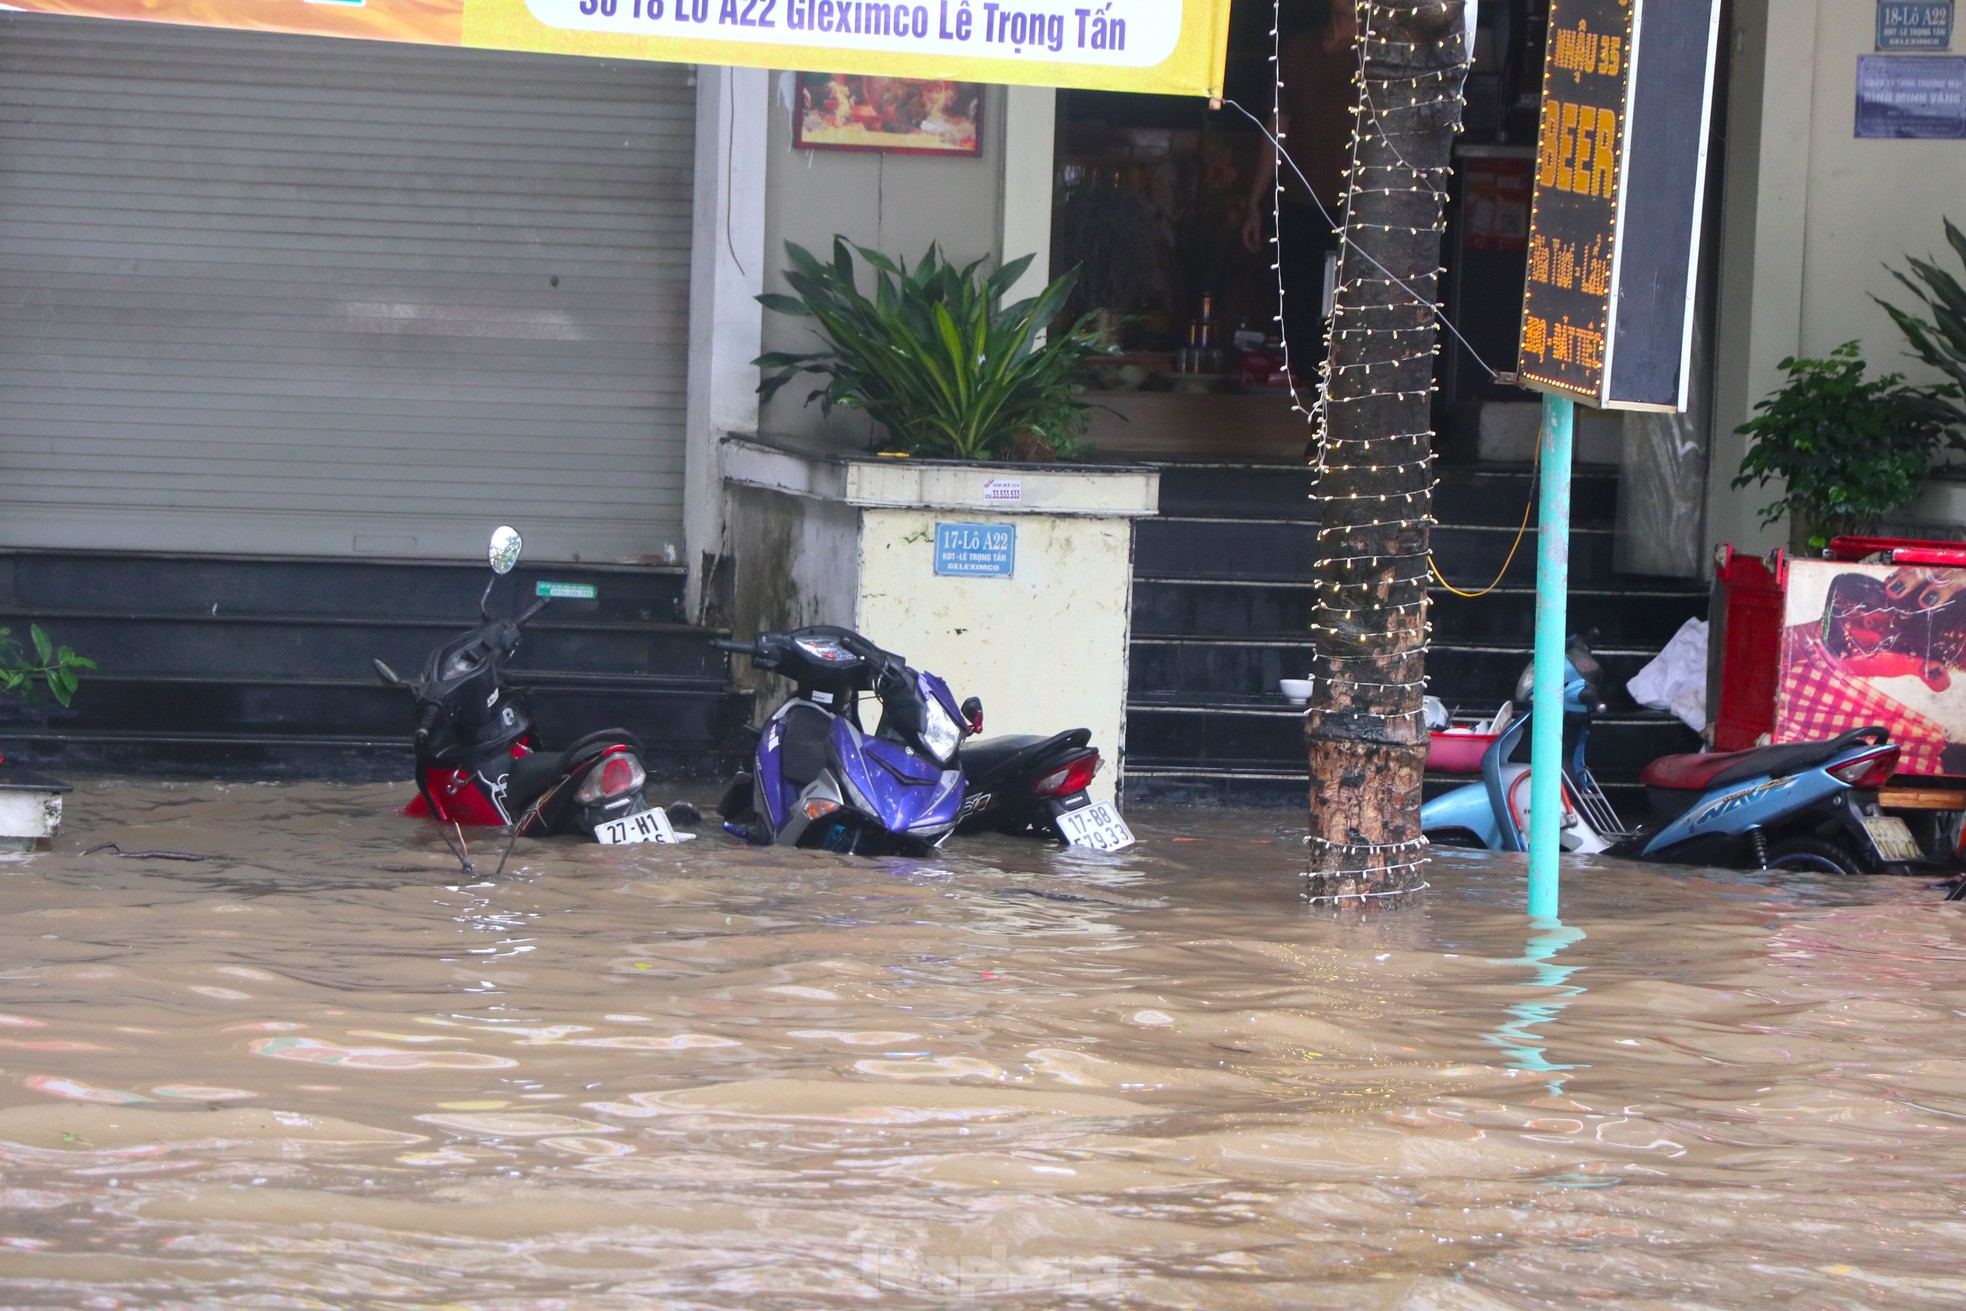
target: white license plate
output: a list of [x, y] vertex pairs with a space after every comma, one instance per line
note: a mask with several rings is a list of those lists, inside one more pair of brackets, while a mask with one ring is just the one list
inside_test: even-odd
[[655, 808], [599, 824], [594, 828], [596, 839], [602, 844], [620, 844], [650, 842], [674, 843], [681, 840], [670, 823], [664, 809]]
[[1097, 802], [1079, 809], [1061, 813], [1056, 818], [1057, 825], [1068, 843], [1108, 851], [1120, 850], [1135, 843], [1135, 838], [1113, 805], [1108, 802]]
[[1881, 856], [1888, 861], [1915, 861], [1922, 858], [1923, 853], [1904, 820], [1895, 816], [1866, 816], [1863, 821], [1866, 831]]

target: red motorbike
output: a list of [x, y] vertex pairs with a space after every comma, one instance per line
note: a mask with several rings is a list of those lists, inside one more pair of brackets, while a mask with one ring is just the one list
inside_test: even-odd
[[695, 807], [680, 802], [666, 809], [651, 807], [646, 797], [642, 744], [626, 729], [612, 728], [589, 733], [557, 753], [541, 751], [523, 695], [505, 685], [501, 668], [519, 646], [521, 630], [549, 601], [542, 598], [511, 619], [492, 619], [487, 605], [498, 579], [516, 565], [522, 542], [515, 530], [503, 526], [493, 535], [489, 558], [495, 575], [480, 598], [481, 625], [442, 644], [428, 656], [420, 680], [404, 680], [379, 658], [372, 663], [382, 683], [412, 692], [417, 795], [404, 813], [428, 816], [448, 825], [513, 826], [522, 837], [574, 834], [607, 843], [680, 840], [675, 826], [697, 821]]

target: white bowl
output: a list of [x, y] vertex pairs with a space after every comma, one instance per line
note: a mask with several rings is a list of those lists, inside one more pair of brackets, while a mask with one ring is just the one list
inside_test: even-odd
[[1312, 693], [1313, 681], [1309, 679], [1284, 678], [1279, 680], [1280, 691], [1294, 704], [1303, 705], [1307, 703]]

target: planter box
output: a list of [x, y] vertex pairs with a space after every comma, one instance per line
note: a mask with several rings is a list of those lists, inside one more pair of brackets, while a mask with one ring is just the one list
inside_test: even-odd
[[[1049, 733], [1083, 726], [1110, 765], [1095, 782], [1094, 796], [1113, 799], [1122, 774], [1134, 519], [1157, 513], [1159, 472], [1144, 467], [1029, 465], [890, 458], [814, 451], [754, 438], [729, 438], [722, 449], [727, 501], [728, 618], [739, 636], [823, 622], [850, 627], [947, 680], [958, 699], [979, 695], [985, 706], [986, 734]], [[778, 678], [759, 678], [761, 716], [790, 690]]]
[[0, 852], [30, 850], [37, 842], [57, 836], [60, 829], [63, 794], [72, 790], [71, 785], [0, 763]]

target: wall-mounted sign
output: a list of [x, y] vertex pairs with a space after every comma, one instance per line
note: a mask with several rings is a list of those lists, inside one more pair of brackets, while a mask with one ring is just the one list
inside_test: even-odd
[[1950, 48], [1954, 9], [1953, 0], [1877, 0], [1875, 49], [1879, 51], [1943, 51]]
[[1608, 408], [1677, 411], [1685, 407], [1719, 0], [1551, 0], [1518, 369], [1524, 383]]
[[535, 588], [536, 596], [540, 597], [562, 599], [591, 600], [597, 599], [597, 588], [594, 584], [545, 581], [538, 581]]
[[1966, 57], [1860, 55], [1857, 78], [1855, 136], [1859, 138], [1910, 139], [1966, 139]]
[[946, 576], [979, 577], [1013, 577], [1015, 562], [1016, 528], [1014, 524], [964, 523], [937, 522], [935, 537], [934, 574]]
[[916, 78], [1210, 96], [1221, 95], [1230, 0], [1019, 0], [1015, 4], [964, 0], [359, 0], [355, 3], [304, 3], [299, 0], [10, 0], [7, 7], [65, 14], [481, 48]]
[[994, 478], [987, 481], [984, 485], [983, 499], [987, 502], [1005, 503], [1010, 502], [1022, 502], [1022, 487], [1020, 479]]

